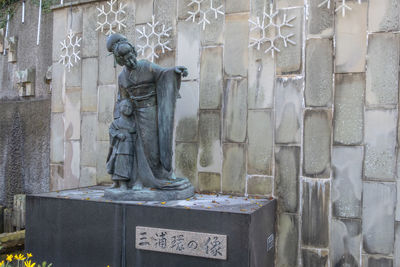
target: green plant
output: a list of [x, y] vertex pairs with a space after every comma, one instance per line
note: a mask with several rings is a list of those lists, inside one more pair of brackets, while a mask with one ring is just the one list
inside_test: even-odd
[[0, 28], [4, 28], [6, 26], [7, 20], [7, 15], [9, 15], [11, 19], [15, 12], [16, 6], [19, 1], [20, 0], [0, 0]]

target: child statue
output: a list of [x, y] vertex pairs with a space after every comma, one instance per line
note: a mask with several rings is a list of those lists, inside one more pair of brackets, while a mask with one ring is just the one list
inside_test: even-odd
[[111, 147], [109, 155], [107, 159], [107, 172], [112, 175], [113, 184], [111, 188], [119, 188], [122, 190], [128, 190], [128, 183], [135, 181], [137, 164], [135, 158], [135, 144], [137, 136], [136, 133], [136, 125], [133, 114], [133, 107], [131, 101], [127, 99], [121, 101], [119, 107], [120, 117], [114, 120], [109, 127], [110, 145]]

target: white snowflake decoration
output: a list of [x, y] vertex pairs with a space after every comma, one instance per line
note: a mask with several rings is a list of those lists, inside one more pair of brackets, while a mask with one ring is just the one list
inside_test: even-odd
[[[214, 12], [214, 16], [216, 20], [218, 18], [218, 14], [224, 15], [224, 14], [221, 10], [223, 7], [223, 5], [216, 7], [213, 6], [213, 0], [191, 0], [191, 1], [187, 6], [197, 5], [196, 6], [195, 11], [189, 11], [187, 12], [191, 15], [186, 19], [186, 21], [191, 20], [194, 22], [196, 21], [196, 17], [199, 16], [198, 24], [202, 24], [203, 31], [205, 28], [206, 24], [210, 24], [211, 23], [207, 16], [209, 12]], [[209, 1], [209, 7], [204, 7], [206, 1]]]
[[143, 44], [137, 44], [138, 54], [145, 56], [146, 51], [150, 50], [150, 53], [145, 57], [153, 62], [154, 62], [154, 58], [159, 58], [156, 52], [158, 47], [159, 49], [160, 47], [162, 55], [166, 50], [171, 51], [172, 49], [168, 46], [169, 40], [163, 41], [163, 37], [168, 37], [170, 36], [168, 32], [171, 30], [171, 27], [167, 28], [164, 24], [159, 26], [161, 26], [161, 31], [157, 32], [157, 26], [159, 25], [159, 21], [155, 22], [155, 18], [156, 17], [152, 16], [152, 23], [147, 23], [148, 28], [150, 28], [150, 31], [146, 31], [146, 25], [142, 27], [142, 30], [138, 29], [136, 31], [140, 34], [138, 38], [139, 40], [143, 40], [146, 42]]
[[[346, 14], [346, 10], [347, 10], [351, 11], [352, 9], [348, 4], [347, 6], [346, 0], [338, 0], [340, 3], [336, 9], [335, 8], [335, 12], [342, 11], [342, 16], [344, 17]], [[329, 10], [330, 8], [332, 3], [330, 2], [334, 0], [325, 0], [319, 4], [318, 7], [323, 7], [326, 3], [326, 6]], [[361, 0], [357, 0], [359, 5], [360, 3], [361, 5]]]
[[70, 68], [73, 67], [73, 64], [78, 62], [81, 59], [79, 55], [80, 54], [80, 50], [79, 50], [81, 38], [79, 38], [70, 30], [68, 34], [66, 39], [61, 42], [60, 41], [61, 47], [61, 53], [59, 63], [61, 63], [66, 67], [68, 68], [68, 71], [70, 71]]
[[96, 31], [100, 30], [102, 32], [106, 31], [107, 36], [112, 34], [116, 32], [112, 29], [118, 26], [118, 31], [121, 31], [121, 28], [125, 28], [127, 26], [123, 23], [126, 19], [125, 14], [126, 14], [125, 10], [126, 4], [118, 3], [120, 4], [116, 6], [117, 0], [111, 0], [107, 2], [108, 7], [108, 11], [105, 10], [105, 6], [103, 5], [102, 4], [101, 8], [96, 7], [99, 12], [98, 17], [102, 17], [103, 18], [103, 22], [97, 21], [98, 26], [96, 29]]
[[260, 50], [261, 46], [266, 43], [269, 43], [269, 47], [264, 51], [266, 53], [271, 52], [273, 58], [275, 52], [281, 52], [276, 45], [276, 41], [282, 40], [285, 47], [287, 47], [289, 43], [296, 46], [296, 42], [290, 39], [294, 34], [283, 35], [282, 28], [286, 27], [291, 28], [294, 26], [290, 23], [296, 18], [296, 16], [288, 19], [286, 13], [283, 16], [283, 22], [279, 23], [274, 22], [276, 16], [278, 15], [279, 11], [273, 11], [273, 7], [271, 3], [269, 13], [266, 12], [264, 6], [263, 16], [261, 20], [260, 17], [257, 17], [256, 21], [249, 20], [251, 25], [250, 32], [257, 31], [261, 33], [259, 37], [255, 38], [250, 36], [250, 43], [249, 47], [254, 47], [258, 50]]

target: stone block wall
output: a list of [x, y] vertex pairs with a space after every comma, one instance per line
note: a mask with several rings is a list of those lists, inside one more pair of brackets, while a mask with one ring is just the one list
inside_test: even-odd
[[[152, 16], [172, 28], [170, 42], [172, 50], [155, 60], [162, 66], [183, 65], [189, 68], [189, 76], [183, 79], [176, 111], [175, 144], [175, 168], [177, 176], [187, 176], [199, 191], [276, 197], [278, 201], [276, 266], [400, 266], [400, 213], [396, 206], [400, 198], [396, 191], [400, 187], [397, 157], [400, 138], [398, 116], [400, 4], [400, 0], [347, 0], [349, 8], [343, 17], [341, 10], [335, 11], [343, 1], [332, 1], [330, 9], [320, 0], [274, 0], [274, 6], [279, 12], [275, 22], [283, 22], [285, 13], [293, 27], [283, 28], [283, 34], [293, 34], [287, 47], [278, 42], [274, 57], [248, 46], [254, 32], [248, 20], [255, 21], [265, 7], [269, 13], [269, 0], [214, 0], [214, 6], [223, 5], [224, 15], [220, 15], [202, 30], [202, 26], [187, 20], [190, 0], [127, 0], [127, 27], [121, 31], [134, 43], [139, 40], [136, 30], [152, 20]], [[105, 48], [106, 35], [96, 31], [97, 8], [106, 2], [83, 2], [79, 4], [59, 6], [53, 10], [53, 81], [51, 127], [51, 185], [53, 190], [86, 186], [111, 181], [105, 170], [105, 159], [108, 152], [108, 126], [112, 119], [113, 107], [117, 91], [117, 76], [121, 69], [113, 67], [113, 60]], [[60, 41], [64, 39], [69, 28], [82, 37], [81, 53], [82, 59], [69, 73], [58, 61]]]

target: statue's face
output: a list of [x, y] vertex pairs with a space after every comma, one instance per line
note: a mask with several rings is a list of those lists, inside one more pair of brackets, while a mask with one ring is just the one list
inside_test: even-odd
[[132, 47], [130, 45], [126, 44], [121, 44], [123, 45], [119, 46], [115, 54], [115, 57], [118, 64], [122, 66], [125, 66], [130, 69], [135, 69], [137, 65], [137, 60], [134, 52]]
[[132, 105], [131, 103], [127, 101], [123, 101], [120, 105], [120, 112], [126, 116], [128, 116], [132, 115], [133, 110]]

